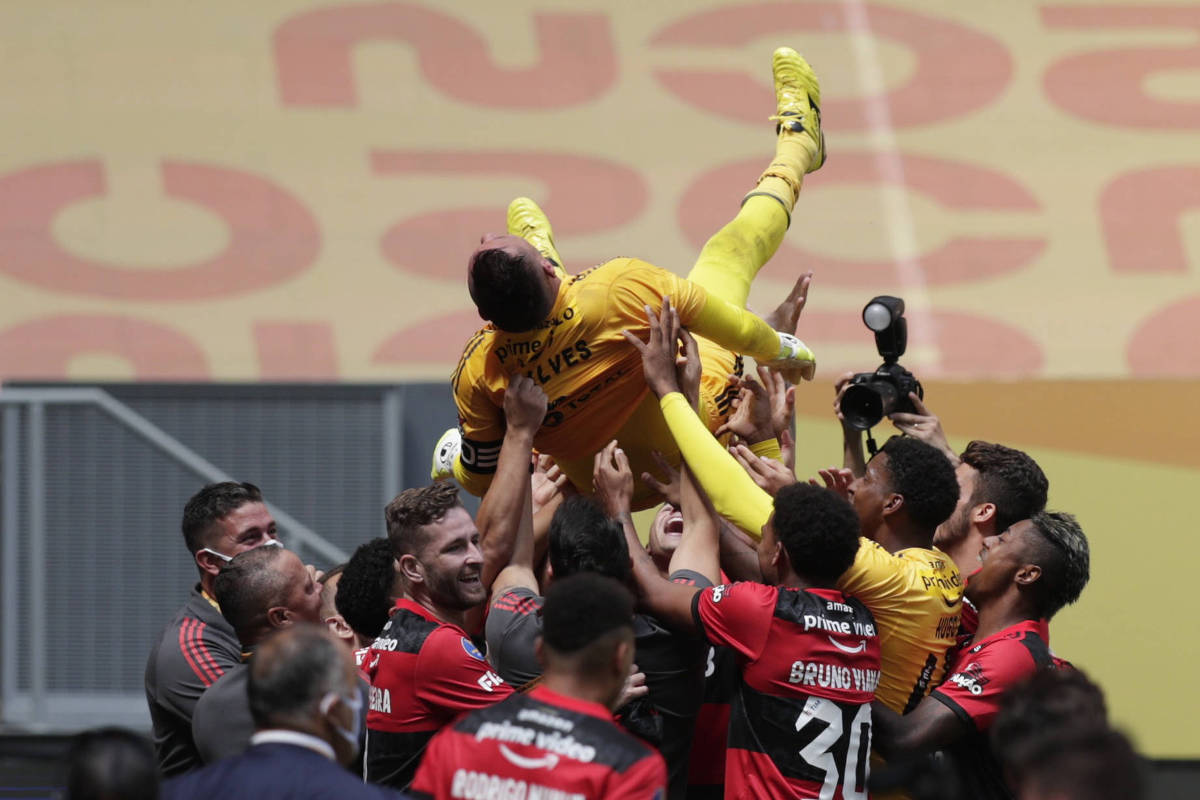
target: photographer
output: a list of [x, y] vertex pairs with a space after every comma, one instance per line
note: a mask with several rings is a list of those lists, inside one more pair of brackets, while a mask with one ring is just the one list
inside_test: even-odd
[[[890, 413], [889, 420], [906, 436], [923, 441], [943, 452], [954, 466], [960, 489], [958, 502], [950, 518], [938, 526], [933, 539], [934, 544], [954, 561], [960, 573], [965, 577], [979, 568], [978, 556], [985, 538], [998, 534], [1016, 522], [1045, 509], [1048, 495], [1048, 479], [1036, 461], [1025, 452], [999, 444], [978, 440], [971, 441], [960, 456], [950, 447], [939, 417], [928, 409], [921, 398], [912, 392], [908, 398], [915, 411]], [[833, 407], [843, 429], [844, 467], [855, 477], [861, 477], [865, 471], [862, 442], [864, 430], [848, 425], [841, 410], [841, 403], [854, 373], [846, 371], [835, 382], [836, 396]]]

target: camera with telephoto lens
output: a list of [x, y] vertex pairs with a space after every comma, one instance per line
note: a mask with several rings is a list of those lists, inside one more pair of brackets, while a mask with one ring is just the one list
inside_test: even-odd
[[876, 296], [865, 306], [862, 316], [867, 327], [874, 332], [877, 350], [885, 362], [873, 372], [856, 374], [850, 381], [841, 400], [840, 409], [847, 425], [858, 430], [868, 430], [894, 411], [916, 413], [908, 394], [914, 393], [923, 400], [923, 388], [914, 375], [899, 364], [897, 359], [905, 353], [907, 341], [907, 325], [904, 316], [904, 302], [900, 297]]

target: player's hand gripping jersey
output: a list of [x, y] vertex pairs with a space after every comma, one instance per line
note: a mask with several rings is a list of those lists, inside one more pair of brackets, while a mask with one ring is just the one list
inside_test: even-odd
[[880, 651], [873, 618], [861, 603], [834, 590], [798, 590], [747, 582], [708, 588], [696, 594], [692, 614], [711, 643], [731, 647], [742, 671], [731, 709], [726, 769], [726, 798], [866, 798], [872, 725], [870, 706], [879, 677]]
[[[512, 374], [523, 373], [537, 381], [550, 399], [547, 416], [533, 444], [538, 451], [552, 455], [575, 485], [586, 491], [591, 485], [592, 456], [616, 437], [629, 458], [635, 475], [654, 468], [650, 453], [656, 449], [678, 462], [678, 450], [645, 383], [640, 355], [621, 335], [625, 329], [645, 339], [648, 333], [645, 306], [659, 310], [668, 296], [684, 325], [700, 338], [703, 366], [702, 413], [710, 430], [718, 427], [728, 409], [727, 377], [734, 368], [735, 352], [764, 360], [776, 359], [784, 348], [782, 335], [752, 314], [667, 271], [637, 259], [618, 258], [563, 281], [549, 317], [535, 330], [513, 335], [486, 325], [469, 341], [451, 380], [462, 433], [461, 453], [454, 466], [454, 477], [469, 491], [482, 495], [495, 470], [504, 433], [503, 394]], [[646, 507], [654, 498], [640, 483], [634, 507]]]

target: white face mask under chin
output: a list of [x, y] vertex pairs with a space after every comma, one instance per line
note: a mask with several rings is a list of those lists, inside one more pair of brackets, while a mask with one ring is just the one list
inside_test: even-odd
[[[360, 745], [362, 697], [356, 688], [349, 696], [340, 694], [336, 692], [328, 692], [322, 699], [319, 707], [322, 714], [327, 716], [333, 729], [351, 748], [352, 758], [358, 754]], [[350, 709], [352, 716], [351, 728], [347, 729], [343, 727], [332, 717], [328, 717], [328, 713], [333, 704], [339, 699]]]
[[[199, 552], [205, 552], [217, 557], [227, 563], [233, 561], [233, 556], [229, 556], [207, 547], [203, 547]], [[269, 539], [259, 547], [277, 547], [282, 548], [283, 544], [277, 539]]]

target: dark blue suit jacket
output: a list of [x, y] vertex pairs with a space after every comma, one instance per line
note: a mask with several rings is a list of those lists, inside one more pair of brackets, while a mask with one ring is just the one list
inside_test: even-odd
[[219, 761], [200, 770], [180, 776], [165, 783], [160, 796], [162, 800], [239, 800], [246, 798], [257, 800], [394, 800], [406, 796], [383, 787], [367, 784], [344, 768], [312, 750], [296, 745], [272, 742], [254, 745], [241, 755]]

